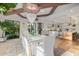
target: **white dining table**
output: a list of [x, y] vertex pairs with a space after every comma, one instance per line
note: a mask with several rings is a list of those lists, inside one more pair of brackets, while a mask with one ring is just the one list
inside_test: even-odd
[[39, 35], [35, 36], [29, 37], [29, 42], [31, 43], [36, 42], [40, 42], [46, 38], [48, 36], [42, 35]]

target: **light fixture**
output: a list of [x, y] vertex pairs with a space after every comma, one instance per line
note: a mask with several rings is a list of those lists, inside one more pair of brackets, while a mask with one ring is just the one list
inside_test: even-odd
[[35, 20], [37, 16], [36, 12], [37, 13], [38, 13], [40, 9], [37, 4], [31, 3], [27, 3], [26, 5], [26, 2], [23, 6], [24, 11], [28, 12], [27, 13], [26, 16], [30, 23], [34, 23]]
[[31, 12], [31, 13], [35, 13], [39, 12], [40, 9], [38, 5], [33, 3], [26, 3], [28, 4], [24, 4], [23, 9], [24, 7], [24, 11]]
[[33, 13], [27, 13], [26, 16], [30, 23], [34, 23], [35, 19], [36, 19], [37, 15]]

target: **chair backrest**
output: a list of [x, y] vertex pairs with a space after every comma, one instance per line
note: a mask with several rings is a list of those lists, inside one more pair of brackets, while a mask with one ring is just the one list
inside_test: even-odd
[[55, 43], [56, 35], [54, 32], [53, 34], [46, 37], [46, 39], [44, 39], [44, 50], [45, 52], [44, 51], [45, 56], [54, 56], [54, 47]]
[[27, 56], [31, 56], [31, 48], [29, 47], [31, 47], [29, 43], [27, 38], [23, 36], [22, 37], [22, 43], [24, 51]]

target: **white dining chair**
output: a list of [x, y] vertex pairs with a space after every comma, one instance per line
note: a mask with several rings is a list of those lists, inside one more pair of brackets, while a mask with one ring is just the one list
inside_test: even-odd
[[31, 45], [30, 45], [27, 37], [22, 36], [22, 40], [23, 52], [26, 56], [31, 56]]
[[41, 40], [36, 40], [35, 42], [31, 42], [31, 45], [29, 44], [28, 39], [27, 37], [22, 36], [22, 42], [24, 50], [26, 53], [28, 57], [29, 55], [32, 56], [54, 56], [54, 48], [56, 36], [56, 33], [52, 33], [51, 35], [44, 37], [46, 38], [40, 38], [43, 40], [39, 41]]
[[7, 36], [6, 38], [5, 33], [1, 28], [0, 30], [0, 42], [3, 42], [7, 40]]
[[32, 56], [44, 56], [44, 53], [43, 42], [42, 40], [43, 38], [42, 39], [38, 37], [33, 38], [34, 40], [35, 41], [31, 41], [32, 54]]
[[44, 51], [45, 56], [54, 56], [54, 49], [55, 41], [55, 37], [54, 36], [51, 36], [47, 37], [44, 41], [44, 50], [45, 52]]
[[[54, 45], [55, 45], [56, 34], [54, 33], [52, 35], [46, 36], [44, 39], [43, 38], [41, 42], [37, 42], [37, 43], [33, 44], [34, 47], [32, 51], [33, 51], [32, 53], [33, 53], [34, 56], [54, 56]], [[38, 44], [39, 43], [39, 44]]]

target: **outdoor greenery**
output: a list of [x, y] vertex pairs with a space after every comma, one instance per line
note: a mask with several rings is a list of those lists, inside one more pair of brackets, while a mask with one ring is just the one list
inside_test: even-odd
[[17, 3], [0, 3], [0, 13], [6, 14], [5, 13], [11, 8], [12, 8], [16, 7]]
[[28, 26], [28, 30], [30, 35], [34, 36], [36, 32], [36, 24], [34, 22], [33, 24], [29, 24]]
[[6, 20], [4, 21], [0, 21], [0, 27], [4, 32], [5, 30], [5, 35], [7, 38], [7, 39], [11, 38], [15, 38], [19, 37], [20, 24], [17, 22], [10, 20]]
[[[14, 21], [6, 20], [4, 21], [0, 21], [0, 28], [5, 32], [5, 36], [8, 38], [6, 39], [13, 38], [19, 37], [19, 32], [20, 28], [19, 30], [20, 24], [19, 26], [18, 22]], [[0, 3], [0, 13], [5, 15], [9, 9], [10, 10], [11, 8], [15, 8], [17, 4], [18, 3]]]

